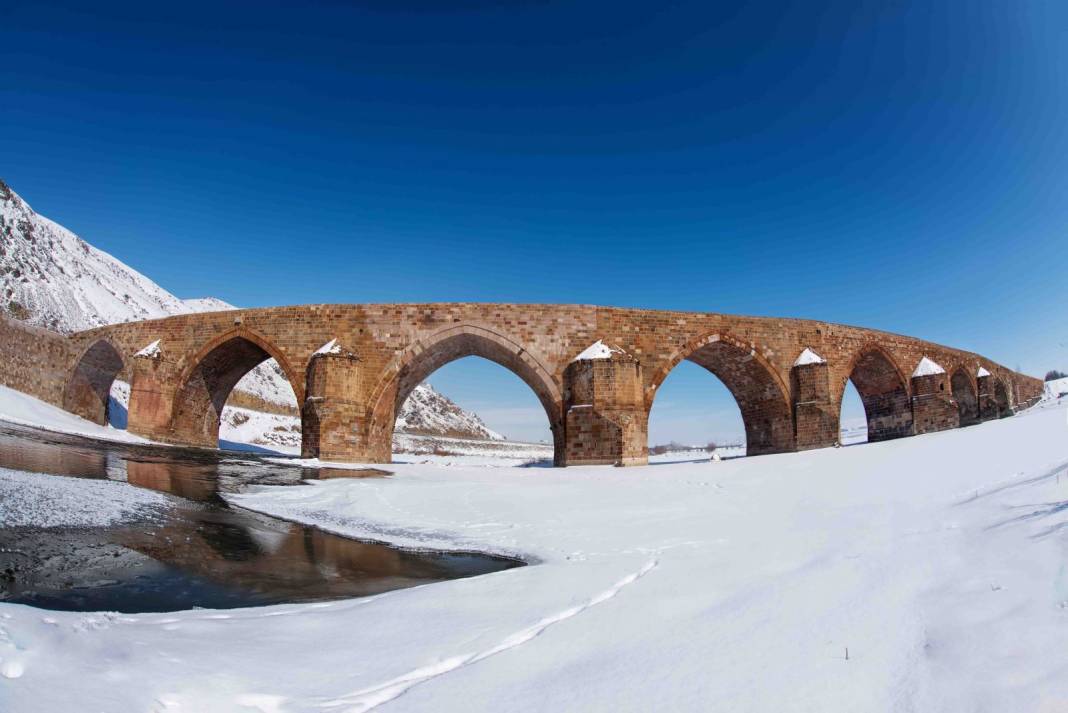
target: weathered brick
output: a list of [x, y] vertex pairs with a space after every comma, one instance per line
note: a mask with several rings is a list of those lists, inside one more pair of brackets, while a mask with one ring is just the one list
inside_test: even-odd
[[[449, 303], [444, 304], [310, 305], [195, 314], [96, 328], [67, 337], [0, 318], [1, 382], [97, 421], [104, 421], [104, 385], [117, 375], [133, 383], [128, 427], [136, 433], [175, 443], [215, 445], [219, 413], [236, 379], [265, 358], [275, 357], [290, 380], [305, 422], [304, 451], [337, 460], [388, 462], [395, 414], [414, 386], [445, 363], [469, 355], [482, 356], [509, 369], [530, 386], [542, 404], [553, 433], [557, 464], [582, 461], [645, 462], [648, 414], [660, 385], [679, 361], [690, 359], [719, 377], [738, 401], [751, 454], [780, 452], [834, 444], [837, 440], [840, 405], [846, 382], [852, 378], [864, 402], [871, 441], [902, 436], [953, 421], [946, 404], [953, 404], [959, 424], [1005, 415], [1038, 399], [1043, 383], [974, 354], [900, 335], [817, 321], [586, 306]], [[575, 416], [564, 395], [576, 383], [566, 372], [575, 356], [599, 339], [620, 348], [634, 360], [630, 372], [604, 373], [594, 379], [603, 394], [600, 411]], [[952, 375], [935, 416], [908, 376], [926, 354]], [[335, 337], [357, 358], [354, 374], [332, 377], [332, 366], [310, 368], [317, 348]], [[822, 356], [827, 364], [809, 372], [794, 369], [794, 361], [806, 346]], [[158, 359], [133, 359], [135, 353], [158, 338], [162, 351]], [[333, 384], [319, 395], [320, 377]], [[991, 376], [975, 378], [980, 366]]]

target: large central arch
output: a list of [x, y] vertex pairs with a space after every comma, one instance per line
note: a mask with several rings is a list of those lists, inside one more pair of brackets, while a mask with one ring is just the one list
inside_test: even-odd
[[392, 361], [385, 371], [385, 375], [376, 386], [370, 398], [371, 416], [369, 435], [380, 453], [390, 453], [396, 415], [412, 390], [438, 369], [453, 361], [470, 356], [481, 357], [500, 365], [517, 376], [533, 390], [546, 412], [554, 442], [554, 461], [561, 463], [563, 456], [563, 429], [561, 423], [562, 400], [559, 388], [547, 369], [516, 341], [499, 333], [475, 325], [458, 325], [436, 333], [415, 343]]
[[218, 443], [220, 422], [223, 409], [231, 392], [244, 375], [263, 362], [274, 357], [285, 374], [299, 403], [303, 402], [304, 383], [295, 377], [295, 373], [285, 356], [264, 337], [246, 328], [238, 328], [216, 337], [200, 350], [179, 379], [180, 386], [175, 396], [171, 432], [186, 443], [215, 448]]
[[[862, 401], [866, 416], [869, 442], [883, 441], [913, 434], [913, 418], [910, 395], [906, 379], [890, 355], [877, 345], [867, 345], [856, 353], [845, 378], [852, 381]], [[839, 399], [838, 409], [840, 414], [842, 396], [845, 386], [844, 380], [838, 389]]]
[[753, 347], [731, 336], [717, 332], [692, 341], [676, 352], [668, 362], [655, 373], [646, 394], [646, 418], [650, 412], [658, 389], [672, 369], [685, 359], [706, 369], [722, 381], [737, 402], [745, 428], [748, 455], [788, 452], [795, 449], [791, 406], [787, 395], [788, 391], [775, 370]]

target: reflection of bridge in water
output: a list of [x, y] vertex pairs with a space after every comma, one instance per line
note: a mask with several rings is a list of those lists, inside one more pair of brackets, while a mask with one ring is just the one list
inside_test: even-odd
[[[198, 460], [184, 462], [162, 448], [68, 445], [73, 439], [48, 435], [42, 440], [19, 429], [0, 430], [0, 467], [114, 480], [178, 496], [172, 506], [153, 520], [63, 536], [74, 541], [70, 549], [88, 553], [85, 568], [64, 566], [67, 575], [73, 568], [82, 584], [97, 581], [114, 582], [96, 592], [82, 585], [73, 596], [87, 608], [114, 608], [130, 611], [144, 605], [175, 609], [192, 606], [225, 607], [354, 597], [494, 571], [518, 565], [517, 561], [483, 555], [414, 552], [337, 536], [315, 529], [227, 506], [219, 494], [221, 488], [236, 491], [249, 482], [297, 483], [303, 474], [300, 469], [259, 464], [244, 457], [240, 461], [201, 452]], [[21, 594], [33, 589], [39, 600], [29, 599], [25, 603], [64, 602], [64, 594], [46, 574], [22, 571], [19, 576]], [[132, 568], [129, 557], [100, 557], [100, 548], [143, 554]]]

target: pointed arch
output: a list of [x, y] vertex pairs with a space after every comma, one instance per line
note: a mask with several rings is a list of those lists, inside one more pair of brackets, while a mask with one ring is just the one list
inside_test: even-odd
[[204, 345], [185, 367], [179, 377], [171, 421], [171, 432], [185, 443], [210, 447], [217, 447], [221, 413], [231, 392], [244, 375], [260, 364], [272, 358], [278, 363], [292, 388], [298, 404], [302, 403], [305, 384], [282, 351], [264, 336], [244, 327], [237, 327], [217, 336]]
[[863, 403], [868, 427], [868, 441], [873, 442], [913, 435], [914, 430], [909, 381], [890, 353], [877, 343], [871, 342], [860, 347], [853, 355], [843, 378], [837, 386], [838, 402], [838, 413], [840, 414], [846, 381], [852, 381]]
[[971, 375], [971, 370], [963, 365], [958, 365], [951, 373], [950, 382], [953, 398], [957, 405], [961, 426], [971, 425], [979, 422], [979, 410], [978, 389]]
[[1003, 379], [999, 377], [994, 377], [993, 391], [994, 403], [996, 409], [995, 418], [1003, 418], [1009, 416], [1013, 413], [1008, 389]]
[[747, 454], [754, 455], [794, 451], [796, 445], [789, 391], [776, 369], [761, 355], [754, 345], [748, 344], [725, 332], [715, 331], [692, 340], [676, 351], [653, 375], [646, 389], [646, 419], [649, 417], [658, 389], [671, 371], [684, 360], [693, 362], [709, 371], [723, 383], [737, 402], [746, 432]]
[[443, 366], [464, 357], [475, 356], [489, 360], [512, 372], [532, 389], [546, 412], [554, 442], [554, 460], [559, 463], [563, 456], [562, 399], [558, 383], [539, 360], [511, 337], [477, 325], [461, 324], [444, 329], [418, 341], [393, 358], [384, 370], [369, 398], [370, 412], [369, 436], [379, 453], [386, 455], [390, 452], [396, 415], [414, 388]]
[[65, 410], [101, 425], [107, 425], [109, 416], [108, 409], [110, 392], [113, 382], [124, 367], [124, 361], [118, 349], [109, 340], [99, 339], [88, 346], [78, 358], [64, 390], [63, 405]]

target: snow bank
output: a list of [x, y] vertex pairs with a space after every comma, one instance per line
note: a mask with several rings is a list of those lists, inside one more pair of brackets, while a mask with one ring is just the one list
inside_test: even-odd
[[629, 468], [517, 469], [395, 464], [392, 478], [323, 481], [304, 487], [262, 487], [233, 499], [242, 506], [315, 524], [334, 531], [422, 548], [475, 549], [524, 555], [537, 565], [349, 601], [230, 611], [128, 616], [56, 613], [0, 603], [0, 657], [22, 673], [0, 687], [5, 713], [37, 710], [310, 711], [334, 710], [457, 711], [705, 711], [712, 701], [730, 711], [1060, 710], [1068, 700], [1068, 580], [1064, 573], [1064, 534], [1068, 527], [1068, 444], [1064, 405], [963, 429], [855, 447], [732, 460]]
[[1068, 377], [1045, 382], [1043, 397], [1044, 400], [1056, 400], [1068, 394]]
[[944, 369], [937, 363], [925, 356], [920, 361], [912, 375], [914, 377], [942, 374], [945, 373]]
[[126, 431], [107, 426], [98, 425], [24, 393], [0, 385], [0, 420], [22, 425], [33, 426], [59, 432], [90, 437], [96, 439], [140, 443], [148, 443], [149, 441]]
[[37, 527], [78, 527], [105, 526], [153, 517], [171, 502], [166, 495], [119, 482], [65, 477], [18, 471], [0, 468], [0, 527], [32, 526]]

